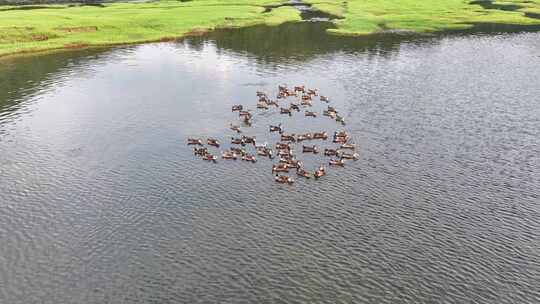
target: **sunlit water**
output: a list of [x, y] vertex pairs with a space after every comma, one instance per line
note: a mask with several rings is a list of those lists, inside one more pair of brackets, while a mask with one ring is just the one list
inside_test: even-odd
[[[413, 38], [387, 36], [358, 39], [323, 36], [321, 24], [306, 24], [223, 32], [176, 43], [152, 44], [108, 50], [92, 50], [39, 56], [0, 62], [0, 303], [540, 303], [540, 33], [524, 33]], [[298, 180], [292, 187], [274, 183], [269, 160], [260, 159], [257, 164], [219, 161], [216, 165], [195, 158], [185, 139], [190, 136], [214, 136], [226, 141], [232, 134], [226, 125], [237, 120], [230, 110], [231, 104], [255, 105], [257, 90], [273, 91], [280, 83], [303, 84], [320, 89], [349, 120], [345, 128], [359, 146], [360, 160], [332, 170], [321, 181]], [[334, 131], [340, 127], [326, 117], [311, 119], [295, 114], [291, 119], [272, 111], [255, 111], [255, 125], [245, 132], [275, 143], [276, 136], [267, 134], [268, 125], [282, 122], [289, 132]], [[310, 170], [326, 160], [323, 156], [302, 156]], [[317, 102], [314, 108], [320, 112], [324, 106]]]

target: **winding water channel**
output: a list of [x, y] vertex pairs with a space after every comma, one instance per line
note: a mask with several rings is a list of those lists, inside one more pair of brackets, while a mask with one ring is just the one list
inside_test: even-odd
[[[540, 295], [540, 34], [527, 32], [429, 36], [383, 35], [358, 39], [325, 35], [329, 22], [307, 22], [276, 27], [255, 27], [215, 33], [178, 42], [50, 54], [0, 62], [0, 297], [2, 303], [491, 303], [539, 303]], [[345, 128], [359, 146], [360, 159], [318, 181], [300, 180], [292, 186], [276, 185], [270, 172], [271, 161], [261, 159], [257, 164], [221, 161], [214, 165], [195, 158], [185, 139], [190, 136], [214, 136], [226, 142], [232, 134], [226, 127], [237, 118], [229, 110], [234, 103], [255, 104], [255, 90], [273, 90], [281, 82], [319, 88], [348, 119]], [[258, 111], [250, 134], [268, 138], [267, 125], [282, 122], [290, 132], [336, 130], [334, 121]], [[306, 166], [314, 167], [324, 160], [321, 156], [306, 157]]]

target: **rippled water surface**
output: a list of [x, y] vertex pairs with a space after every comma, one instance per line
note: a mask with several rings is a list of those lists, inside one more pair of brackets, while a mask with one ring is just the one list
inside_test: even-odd
[[[540, 303], [540, 33], [516, 33], [426, 37], [386, 36], [357, 39], [323, 36], [324, 23], [308, 23], [270, 28], [250, 28], [172, 43], [152, 44], [122, 48], [61, 53], [0, 62], [0, 303], [514, 303]], [[226, 141], [232, 134], [226, 125], [237, 120], [230, 110], [232, 103], [255, 104], [255, 90], [273, 90], [278, 83], [301, 84], [319, 88], [345, 116], [349, 123], [345, 127], [359, 146], [360, 159], [332, 171], [321, 181], [298, 180], [293, 186], [276, 185], [270, 172], [271, 161], [206, 163], [195, 158], [185, 143], [187, 136], [214, 136]], [[289, 132], [334, 131], [338, 126], [327, 118], [308, 119], [297, 114], [290, 118], [275, 113], [256, 111], [254, 127], [246, 132], [273, 142], [266, 127], [282, 121]], [[325, 158], [305, 155], [305, 163], [311, 170]]]

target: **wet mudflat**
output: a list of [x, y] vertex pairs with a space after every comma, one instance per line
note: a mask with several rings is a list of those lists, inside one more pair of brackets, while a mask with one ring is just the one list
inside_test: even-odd
[[[479, 34], [435, 37], [385, 36], [356, 39], [325, 35], [323, 30], [332, 24], [308, 22], [300, 24], [222, 31], [180, 42], [54, 54], [2, 62], [0, 66], [0, 207], [0, 297], [7, 303], [146, 303], [150, 302], [301, 303], [533, 303], [539, 301], [540, 171], [540, 37], [538, 33]], [[278, 84], [304, 84], [320, 89], [345, 116], [348, 125], [339, 127], [333, 120], [288, 117], [277, 112], [254, 109], [254, 125], [248, 135], [268, 137], [268, 125], [286, 124], [288, 132], [304, 133], [344, 128], [358, 146], [359, 160], [348, 163], [346, 170], [330, 170], [323, 181], [298, 179], [292, 186], [274, 183], [270, 160], [260, 159], [257, 166], [242, 161], [209, 163], [196, 158], [186, 143], [187, 137], [210, 136], [227, 143], [234, 134], [229, 128], [232, 105], [252, 103], [254, 90], [270, 91]], [[305, 155], [305, 164], [314, 168], [324, 156]]]

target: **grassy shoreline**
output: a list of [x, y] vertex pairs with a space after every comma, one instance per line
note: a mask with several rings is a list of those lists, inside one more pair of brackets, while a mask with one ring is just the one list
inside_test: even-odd
[[[187, 2], [181, 2], [173, 0], [162, 0], [157, 2], [135, 3], [109, 3], [101, 7], [97, 6], [51, 5], [27, 6], [0, 6], [0, 57], [11, 56], [52, 50], [120, 45], [171, 40], [202, 33], [218, 28], [230, 28], [261, 24], [277, 25], [282, 23], [301, 20], [300, 13], [295, 8], [288, 6], [274, 8], [269, 13], [264, 13], [266, 6], [279, 6], [288, 0], [195, 0]], [[540, 13], [540, 0], [512, 0], [498, 1], [440, 0], [303, 0], [315, 8], [340, 18], [337, 22], [337, 28], [328, 31], [333, 34], [359, 36], [397, 30], [402, 30], [422, 33], [471, 28], [475, 23], [487, 23], [525, 25], [540, 25], [540, 19], [535, 17]]]
[[281, 23], [301, 20], [300, 13], [292, 7], [280, 7], [268, 13], [263, 13], [265, 5], [281, 3], [274, 0], [236, 0], [232, 1], [214, 0], [200, 0], [188, 2], [165, 1], [142, 3], [115, 3], [107, 4], [103, 7], [87, 6], [47, 5], [34, 9], [0, 6], [0, 57], [53, 50], [131, 44], [171, 40], [190, 35], [197, 35], [218, 28], [230, 28], [261, 24], [276, 25]]

